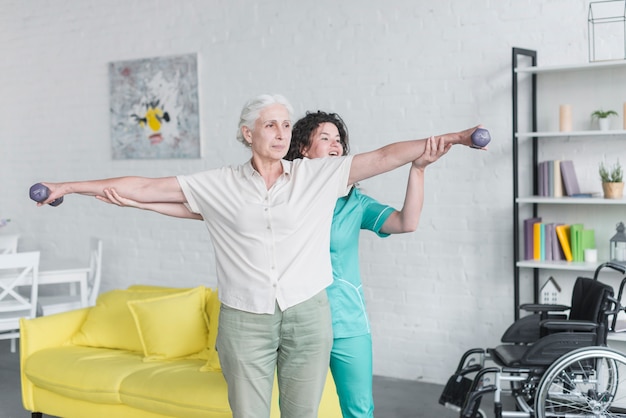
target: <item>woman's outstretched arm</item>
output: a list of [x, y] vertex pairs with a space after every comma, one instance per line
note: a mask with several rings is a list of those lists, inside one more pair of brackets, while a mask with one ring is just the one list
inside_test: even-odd
[[176, 177], [151, 178], [131, 176], [96, 180], [56, 183], [42, 182], [50, 191], [48, 198], [44, 201], [37, 203], [38, 207], [47, 204], [67, 194], [79, 194], [93, 196], [105, 196], [104, 189], [113, 189], [117, 190], [119, 194], [136, 201], [145, 203], [154, 202], [186, 203], [186, 200]]
[[[348, 185], [353, 184], [357, 182], [394, 169], [415, 160], [424, 153], [427, 139], [420, 139], [393, 143], [373, 151], [355, 155], [352, 161]], [[443, 140], [445, 144], [459, 144], [468, 146], [472, 146], [471, 134], [481, 125], [455, 133], [450, 133], [434, 137], [437, 141]]]
[[104, 196], [96, 196], [97, 199], [103, 202], [113, 204], [122, 207], [132, 207], [145, 210], [153, 211], [165, 215], [175, 217], [192, 219], [203, 220], [202, 215], [191, 212], [185, 204], [181, 203], [144, 203], [140, 202], [120, 196], [115, 189], [104, 189]]

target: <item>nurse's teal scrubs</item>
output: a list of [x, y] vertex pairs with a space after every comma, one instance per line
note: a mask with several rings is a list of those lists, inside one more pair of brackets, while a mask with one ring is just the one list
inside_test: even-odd
[[373, 417], [374, 406], [372, 391], [372, 343], [361, 280], [359, 260], [359, 236], [361, 228], [372, 231], [381, 237], [390, 235], [379, 232], [382, 226], [394, 210], [391, 206], [384, 205], [352, 188], [348, 195], [339, 199], [336, 204], [332, 225], [330, 246], [334, 280], [327, 290], [331, 309], [334, 339], [331, 355], [330, 366], [336, 386], [344, 418], [362, 418]]

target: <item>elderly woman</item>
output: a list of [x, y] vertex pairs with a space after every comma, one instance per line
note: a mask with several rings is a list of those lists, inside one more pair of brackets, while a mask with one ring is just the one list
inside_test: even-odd
[[[108, 197], [114, 188], [120, 195], [139, 202], [182, 205], [202, 217], [209, 231], [216, 255], [218, 286], [222, 306], [220, 316], [217, 347], [223, 372], [228, 385], [229, 399], [234, 418], [268, 417], [274, 373], [278, 376], [281, 416], [285, 418], [315, 418], [329, 365], [329, 355], [333, 340], [329, 307], [325, 289], [333, 280], [329, 250], [331, 221], [336, 200], [347, 193], [348, 185], [412, 162], [424, 153], [426, 140], [415, 140], [391, 144], [372, 152], [337, 158], [284, 160], [291, 138], [292, 106], [281, 95], [261, 95], [249, 101], [242, 110], [237, 138], [252, 149], [252, 159], [241, 165], [215, 169], [195, 174], [161, 178], [123, 177], [99, 180], [43, 184], [50, 189], [49, 197], [38, 205], [47, 204], [69, 193]], [[444, 143], [471, 145], [472, 129], [442, 136]]]

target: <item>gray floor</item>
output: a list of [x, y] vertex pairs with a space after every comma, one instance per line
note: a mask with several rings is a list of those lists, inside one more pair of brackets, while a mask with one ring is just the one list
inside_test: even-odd
[[[376, 408], [375, 414], [377, 418], [457, 418], [459, 414], [438, 404], [438, 400], [442, 387], [438, 385], [375, 376], [374, 381], [374, 393]], [[19, 364], [19, 354], [10, 352], [10, 342], [6, 340], [0, 340], [0, 418], [25, 418], [30, 417], [30, 413], [24, 409], [21, 402]]]

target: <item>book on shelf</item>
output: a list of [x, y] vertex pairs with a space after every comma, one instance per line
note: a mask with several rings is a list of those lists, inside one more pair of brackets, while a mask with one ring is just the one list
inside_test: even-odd
[[563, 160], [560, 164], [561, 173], [565, 195], [569, 196], [573, 196], [581, 194], [578, 181], [573, 162], [572, 160]]
[[554, 161], [552, 160], [548, 160], [547, 162], [546, 160], [547, 171], [546, 176], [548, 179], [548, 194], [545, 196], [554, 196]]
[[554, 188], [554, 197], [564, 197], [562, 177], [560, 165], [561, 161], [559, 160], [554, 160], [553, 168]]
[[542, 219], [541, 217], [532, 217], [524, 220], [524, 260], [534, 260], [534, 251], [533, 253], [534, 245], [534, 223], [540, 223]]
[[562, 224], [554, 223], [551, 229], [552, 239], [552, 246], [553, 244], [552, 252], [553, 260], [557, 261], [566, 260], [556, 232], [556, 227]]
[[542, 240], [542, 223], [538, 222], [533, 225], [533, 260], [542, 260], [541, 252]]
[[583, 261], [582, 236], [583, 224], [577, 223], [579, 224], [570, 224], [570, 244], [573, 260], [573, 261], [578, 262]]
[[562, 224], [555, 227], [558, 239], [564, 254], [565, 260], [569, 261], [573, 261], [572, 251], [570, 245], [570, 236], [569, 229], [570, 231], [570, 226], [566, 224]]
[[541, 163], [541, 172], [542, 188], [542, 192], [541, 196], [550, 196], [550, 189], [549, 170], [549, 166], [548, 161], [545, 161]]
[[595, 237], [595, 233], [593, 229], [583, 229], [582, 234], [582, 242], [583, 260], [584, 258], [584, 250], [588, 249], [592, 249], [596, 248]]
[[553, 261], [552, 246], [552, 232], [554, 228], [554, 223], [545, 223], [544, 226], [544, 238], [543, 242], [544, 252], [544, 260], [549, 261]]

